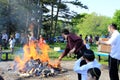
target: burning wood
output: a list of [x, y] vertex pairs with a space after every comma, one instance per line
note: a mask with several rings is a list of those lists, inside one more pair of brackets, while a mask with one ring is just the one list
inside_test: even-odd
[[[19, 70], [20, 74], [19, 75], [23, 77], [36, 76], [40, 76], [44, 77], [53, 76], [57, 74], [61, 73], [62, 70], [61, 67], [56, 68], [58, 67], [54, 67], [50, 65], [49, 64], [48, 62], [44, 62], [44, 63], [39, 60], [41, 59], [35, 59], [37, 60], [30, 59], [32, 60], [27, 61], [24, 68], [21, 70]], [[60, 64], [59, 65], [60, 67]]]
[[30, 77], [30, 74], [26, 73], [22, 73], [24, 74], [19, 74], [20, 77]]
[[[25, 45], [23, 49], [24, 49], [24, 54], [22, 60], [20, 57], [16, 57], [15, 60], [15, 64], [13, 69], [16, 70], [18, 70], [20, 74], [18, 75], [22, 77], [36, 76], [40, 76], [44, 77], [53, 76], [57, 74], [62, 72], [63, 70], [61, 67], [60, 62], [56, 61], [55, 62], [51, 62], [49, 57], [48, 55], [48, 51], [49, 47], [48, 45], [44, 43], [39, 45], [39, 43], [37, 44], [33, 42], [29, 42], [31, 43]], [[38, 49], [37, 46], [38, 45], [41, 51], [41, 54], [39, 53], [37, 49]]]

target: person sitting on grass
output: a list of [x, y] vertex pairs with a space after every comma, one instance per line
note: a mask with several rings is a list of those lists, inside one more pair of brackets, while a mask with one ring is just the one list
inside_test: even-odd
[[[91, 50], [86, 50], [83, 55], [83, 57], [82, 57], [75, 62], [73, 70], [77, 73], [81, 74], [81, 80], [87, 80], [87, 73], [88, 69], [95, 67], [99, 68], [100, 70], [100, 66], [101, 66], [95, 58], [94, 52]], [[88, 63], [86, 64], [85, 64], [81, 66], [80, 65], [80, 64], [82, 60], [84, 60]]]
[[100, 69], [95, 67], [96, 68], [92, 68], [88, 69], [87, 73], [88, 77], [87, 75], [87, 80], [99, 80], [101, 74], [101, 70]]

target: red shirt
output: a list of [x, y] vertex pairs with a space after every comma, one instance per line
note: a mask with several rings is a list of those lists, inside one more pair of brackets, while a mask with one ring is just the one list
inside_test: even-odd
[[72, 50], [75, 46], [75, 50], [74, 53], [76, 54], [85, 46], [82, 39], [78, 36], [74, 34], [72, 34], [70, 33], [67, 37], [67, 44], [65, 50], [62, 54], [62, 58], [68, 54], [70, 50]]

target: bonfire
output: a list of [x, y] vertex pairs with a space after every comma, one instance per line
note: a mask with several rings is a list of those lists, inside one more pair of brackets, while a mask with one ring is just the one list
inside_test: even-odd
[[15, 63], [13, 67], [14, 70], [18, 71], [20, 76], [42, 76], [44, 77], [56, 75], [56, 74], [61, 73], [62, 69], [59, 61], [55, 60], [57, 61], [54, 61], [50, 60], [49, 56], [48, 55], [49, 50], [50, 52], [50, 48], [46, 43], [35, 41], [30, 41], [29, 43], [25, 44], [23, 48], [24, 52], [23, 56], [22, 58], [18, 56], [15, 57], [14, 61]]

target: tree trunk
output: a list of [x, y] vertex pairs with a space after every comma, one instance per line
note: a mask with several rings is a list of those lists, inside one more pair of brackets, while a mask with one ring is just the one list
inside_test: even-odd
[[[29, 32], [28, 28], [29, 30], [28, 26], [29, 28], [29, 22], [28, 24], [29, 20], [29, 15], [30, 15], [28, 11], [26, 13], [26, 25], [25, 29], [25, 33], [26, 35], [28, 30]], [[29, 0], [26, 1], [28, 2], [26, 2], [29, 7], [30, 2], [29, 1]], [[24, 5], [25, 5], [25, 4], [24, 3]]]
[[[53, 0], [51, 2], [51, 23], [50, 32], [49, 36], [50, 34], [50, 39], [51, 39], [52, 35], [53, 27], [53, 15], [54, 7]], [[51, 41], [51, 40], [50, 40], [50, 41]]]
[[27, 12], [26, 15], [26, 22], [25, 33], [27, 33], [28, 26], [29, 24], [28, 23], [29, 19], [28, 21], [29, 16], [29, 12]]
[[55, 21], [55, 27], [54, 32], [54, 36], [56, 36], [55, 33], [56, 35], [56, 31], [57, 25], [58, 17], [60, 6], [59, 5], [61, 4], [61, 0], [59, 0], [58, 6], [57, 7], [57, 11]]
[[37, 39], [41, 33], [42, 34], [41, 32], [42, 22], [43, 11], [42, 8], [43, 4], [42, 1], [38, 0], [38, 2], [40, 9], [40, 16], [38, 24], [38, 30]]

